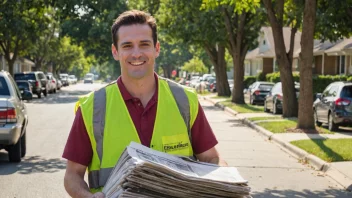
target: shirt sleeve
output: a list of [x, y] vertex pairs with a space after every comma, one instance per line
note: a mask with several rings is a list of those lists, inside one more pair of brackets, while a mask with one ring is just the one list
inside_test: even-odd
[[78, 108], [76, 112], [75, 118], [69, 135], [66, 144], [62, 157], [66, 159], [80, 164], [86, 166], [88, 166], [91, 161], [93, 153], [90, 141], [84, 122], [80, 108]]
[[198, 103], [198, 114], [194, 123], [191, 129], [192, 139], [192, 143], [193, 151], [195, 154], [199, 154], [204, 152], [214, 147], [218, 142], [208, 121], [206, 117], [203, 109], [199, 102]]

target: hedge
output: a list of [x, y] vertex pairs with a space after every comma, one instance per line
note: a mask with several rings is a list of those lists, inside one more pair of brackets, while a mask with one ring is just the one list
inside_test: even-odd
[[[324, 90], [330, 83], [338, 81], [347, 81], [352, 82], [352, 76], [340, 75], [334, 75], [336, 76], [328, 75], [314, 75], [313, 78], [313, 93], [322, 93]], [[266, 74], [265, 78], [263, 78], [264, 74], [260, 73], [256, 76], [246, 76], [244, 80], [244, 86], [247, 88], [253, 83], [256, 81], [266, 81], [275, 83], [280, 82], [280, 74], [281, 73], [277, 72], [276, 73], [272, 73]], [[296, 82], [299, 82], [300, 78], [299, 73], [293, 73], [293, 77]]]

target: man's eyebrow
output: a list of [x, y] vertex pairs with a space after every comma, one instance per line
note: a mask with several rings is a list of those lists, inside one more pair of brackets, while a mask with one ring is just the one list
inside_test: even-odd
[[124, 45], [131, 44], [133, 42], [124, 42], [120, 44], [121, 46]]
[[139, 42], [143, 43], [152, 43], [152, 41], [150, 40], [143, 40]]

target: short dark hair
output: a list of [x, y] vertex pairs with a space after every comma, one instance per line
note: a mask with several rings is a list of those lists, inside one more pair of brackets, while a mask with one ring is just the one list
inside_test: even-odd
[[157, 27], [155, 18], [150, 15], [150, 14], [143, 11], [135, 10], [129, 10], [131, 11], [126, 11], [124, 12], [116, 19], [111, 28], [111, 31], [113, 43], [117, 50], [118, 46], [117, 47], [118, 39], [118, 31], [120, 27], [125, 25], [142, 24], [148, 24], [152, 30], [152, 39], [153, 37], [154, 46], [154, 48], [157, 42]]

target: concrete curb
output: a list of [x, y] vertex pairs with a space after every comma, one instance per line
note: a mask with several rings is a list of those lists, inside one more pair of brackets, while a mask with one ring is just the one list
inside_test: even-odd
[[214, 101], [209, 98], [202, 96], [199, 97], [210, 102], [216, 106], [229, 113], [239, 118], [245, 124], [251, 128], [258, 132], [264, 136], [269, 140], [273, 141], [286, 149], [296, 156], [292, 157], [297, 157], [312, 165], [316, 170], [322, 171], [341, 185], [348, 191], [352, 191], [352, 178], [347, 177], [347, 176], [333, 167], [333, 165], [313, 155], [308, 153], [302, 149], [299, 148], [285, 141], [278, 137], [273, 133], [267, 130], [244, 117], [237, 112], [219, 103]]

